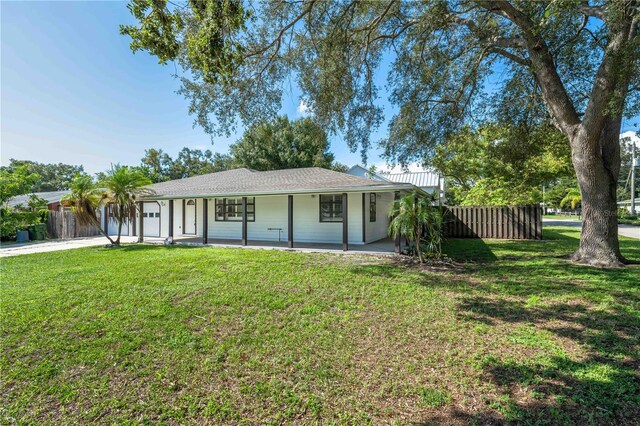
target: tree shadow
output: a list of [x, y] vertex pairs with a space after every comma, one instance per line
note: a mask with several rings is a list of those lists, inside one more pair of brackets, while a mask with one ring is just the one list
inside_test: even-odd
[[[469, 421], [481, 421], [497, 409], [507, 421], [516, 423], [543, 424], [637, 424], [640, 414], [640, 357], [638, 351], [640, 340], [640, 321], [637, 311], [622, 308], [594, 309], [582, 303], [558, 303], [546, 306], [527, 307], [524, 302], [491, 299], [483, 296], [462, 297], [458, 307], [460, 318], [467, 321], [489, 324], [507, 323], [524, 327], [532, 327], [532, 335], [520, 342], [515, 336], [514, 343], [529, 345], [535, 352], [528, 360], [508, 356], [487, 358], [482, 365], [484, 376], [496, 386], [504, 396], [489, 412], [471, 415]], [[541, 345], [534, 336], [540, 332], [559, 338], [567, 345], [579, 347], [582, 355], [572, 356], [551, 340]]]

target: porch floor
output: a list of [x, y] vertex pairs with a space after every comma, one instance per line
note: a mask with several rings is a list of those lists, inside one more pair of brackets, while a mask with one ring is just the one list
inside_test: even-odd
[[[247, 245], [242, 247], [241, 240], [229, 239], [217, 239], [209, 238], [207, 246], [258, 249], [290, 250], [305, 252], [336, 252], [345, 253], [342, 249], [342, 244], [318, 243], [312, 243], [294, 242], [294, 249], [287, 248], [287, 241], [270, 241], [248, 240]], [[390, 238], [387, 238], [370, 243], [364, 244], [350, 244], [347, 253], [385, 254], [384, 255], [394, 254], [394, 240]], [[203, 246], [202, 237], [184, 236], [174, 237], [174, 243], [178, 245], [184, 245]], [[160, 244], [164, 242], [164, 238], [150, 237], [145, 237], [144, 241], [148, 243]]]

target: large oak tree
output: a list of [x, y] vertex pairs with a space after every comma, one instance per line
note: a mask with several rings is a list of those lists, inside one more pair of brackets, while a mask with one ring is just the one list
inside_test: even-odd
[[[315, 0], [248, 2], [229, 0], [206, 1], [194, 0], [181, 4], [159, 0], [132, 0], [129, 6], [139, 25], [122, 26], [121, 32], [130, 36], [132, 50], [145, 50], [158, 57], [162, 64], [175, 59], [183, 69], [181, 93], [191, 100], [190, 111], [206, 131], [227, 133], [239, 122], [250, 124], [276, 115], [290, 78], [300, 87], [316, 121], [331, 131], [343, 133], [351, 149], [368, 149], [371, 134], [383, 121], [382, 109], [377, 102], [376, 72], [387, 54], [395, 58], [388, 75], [390, 98], [400, 111], [391, 119], [388, 136], [382, 143], [389, 159], [401, 162], [428, 158], [446, 135], [473, 120], [502, 113], [513, 120], [536, 121], [545, 113], [568, 138], [582, 195], [584, 221], [580, 245], [573, 258], [589, 264], [616, 265], [625, 262], [619, 250], [616, 216], [616, 183], [620, 167], [619, 136], [623, 114], [637, 110], [637, 90], [640, 86], [639, 5], [635, 0], [475, 1], [471, 0], [397, 1], [323, 1]], [[488, 77], [497, 72], [502, 85], [487, 88]]]

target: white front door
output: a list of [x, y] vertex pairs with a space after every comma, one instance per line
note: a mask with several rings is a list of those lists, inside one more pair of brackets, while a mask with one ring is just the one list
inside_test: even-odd
[[196, 204], [195, 200], [191, 199], [185, 201], [184, 217], [184, 234], [189, 234], [196, 235]]
[[160, 237], [160, 205], [156, 202], [150, 202], [144, 203], [143, 214], [143, 220], [144, 236], [155, 237]]

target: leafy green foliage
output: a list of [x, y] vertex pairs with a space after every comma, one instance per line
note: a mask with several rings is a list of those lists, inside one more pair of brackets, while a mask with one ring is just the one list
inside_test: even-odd
[[41, 177], [34, 173], [30, 173], [28, 165], [25, 164], [14, 168], [11, 170], [4, 168], [0, 169], [0, 207], [4, 207], [7, 202], [13, 197], [30, 192], [32, 185]]
[[4, 240], [10, 240], [15, 239], [17, 230], [25, 230], [28, 226], [46, 222], [48, 210], [44, 209], [39, 209], [28, 211], [19, 211], [9, 206], [0, 209], [0, 237]]
[[262, 171], [293, 168], [312, 167], [331, 168], [335, 156], [330, 153], [326, 132], [309, 118], [291, 121], [286, 117], [279, 117], [272, 122], [258, 124], [247, 129], [242, 138], [230, 147], [230, 153], [236, 165]]
[[[130, 37], [133, 51], [146, 50], [163, 62], [176, 59], [184, 70], [181, 93], [191, 100], [190, 111], [206, 131], [225, 133], [239, 120], [248, 125], [275, 118], [281, 104], [284, 80], [294, 79], [317, 122], [332, 131], [343, 131], [349, 146], [368, 148], [371, 134], [382, 122], [382, 110], [375, 104], [380, 89], [376, 82], [376, 73], [387, 53], [394, 59], [388, 78], [391, 97], [400, 112], [391, 119], [388, 138], [382, 141], [388, 157], [403, 162], [415, 159], [422, 161], [433, 154], [433, 148], [470, 118], [506, 117], [517, 123], [534, 123], [549, 116], [532, 61], [536, 60], [524, 36], [540, 37], [539, 51], [549, 49], [555, 68], [576, 110], [583, 111], [609, 35], [629, 18], [618, 4], [596, 5], [587, 10], [576, 7], [575, 2], [518, 2], [514, 8], [525, 17], [530, 30], [499, 8], [462, 0], [450, 2], [292, 2], [268, 1], [246, 7], [241, 1], [190, 2], [175, 7], [165, 1], [132, 0], [129, 7], [138, 24], [121, 26], [121, 32]], [[617, 72], [634, 88], [638, 84], [637, 43], [628, 43]], [[502, 82], [490, 95], [481, 86], [498, 69]], [[629, 113], [637, 109], [637, 94], [632, 91], [627, 106]], [[595, 16], [607, 17], [594, 24]]]
[[140, 171], [154, 183], [178, 179], [227, 170], [234, 167], [234, 163], [230, 156], [217, 153], [213, 154], [211, 150], [206, 150], [192, 149], [185, 147], [178, 154], [177, 158], [173, 159], [166, 153], [161, 150], [152, 148], [145, 151], [145, 155], [141, 161]]
[[211, 153], [213, 151], [183, 148], [175, 160], [160, 149], [147, 149], [141, 161], [140, 171], [153, 182], [161, 182], [243, 167], [264, 171], [306, 167], [323, 167], [345, 172], [349, 167], [334, 161], [334, 155], [330, 152], [326, 132], [310, 119], [306, 118], [291, 121], [286, 117], [279, 117], [274, 120], [257, 124], [247, 129], [241, 139], [230, 146], [229, 154]]
[[579, 188], [574, 187], [567, 190], [565, 197], [560, 201], [560, 208], [569, 208], [574, 209], [580, 204], [582, 199], [581, 194]]
[[540, 124], [532, 127], [511, 123], [493, 124], [483, 126], [476, 130], [466, 127], [459, 132], [451, 135], [444, 142], [436, 148], [432, 163], [434, 167], [446, 176], [449, 182], [448, 189], [452, 195], [450, 204], [471, 205], [517, 205], [536, 203], [542, 201], [541, 190], [543, 185], [548, 184], [562, 178], [575, 175], [571, 161], [570, 149], [565, 136], [548, 123]]
[[11, 159], [9, 165], [1, 167], [0, 169], [10, 173], [15, 173], [17, 169], [26, 166], [27, 174], [33, 174], [38, 176], [31, 183], [21, 194], [33, 192], [46, 192], [66, 190], [70, 188], [70, 184], [76, 174], [84, 174], [83, 166], [77, 166], [60, 163], [56, 164], [47, 164], [26, 160], [21, 160]]
[[390, 221], [388, 229], [388, 233], [394, 238], [400, 236], [406, 238], [409, 242], [415, 244], [411, 252], [417, 256], [420, 262], [423, 262], [423, 249], [428, 254], [436, 257], [440, 257], [443, 238], [443, 216], [442, 212], [438, 207], [434, 207], [429, 199], [416, 192], [412, 192], [402, 197], [395, 202], [390, 214]]
[[61, 201], [65, 206], [69, 206], [80, 224], [94, 226], [101, 230], [104, 235], [111, 241], [106, 232], [108, 230], [103, 230], [99, 221], [97, 212], [104, 204], [106, 197], [103, 188], [98, 188], [91, 176], [78, 174], [74, 178], [70, 186], [70, 193], [63, 197]]
[[137, 209], [138, 211], [137, 203], [141, 196], [151, 194], [151, 190], [144, 187], [152, 182], [138, 170], [125, 166], [115, 165], [109, 170], [98, 184], [104, 191], [102, 198], [110, 217], [114, 217], [118, 223], [118, 228], [117, 239], [112, 243], [119, 246], [120, 242], [122, 225], [126, 220], [135, 220]]

